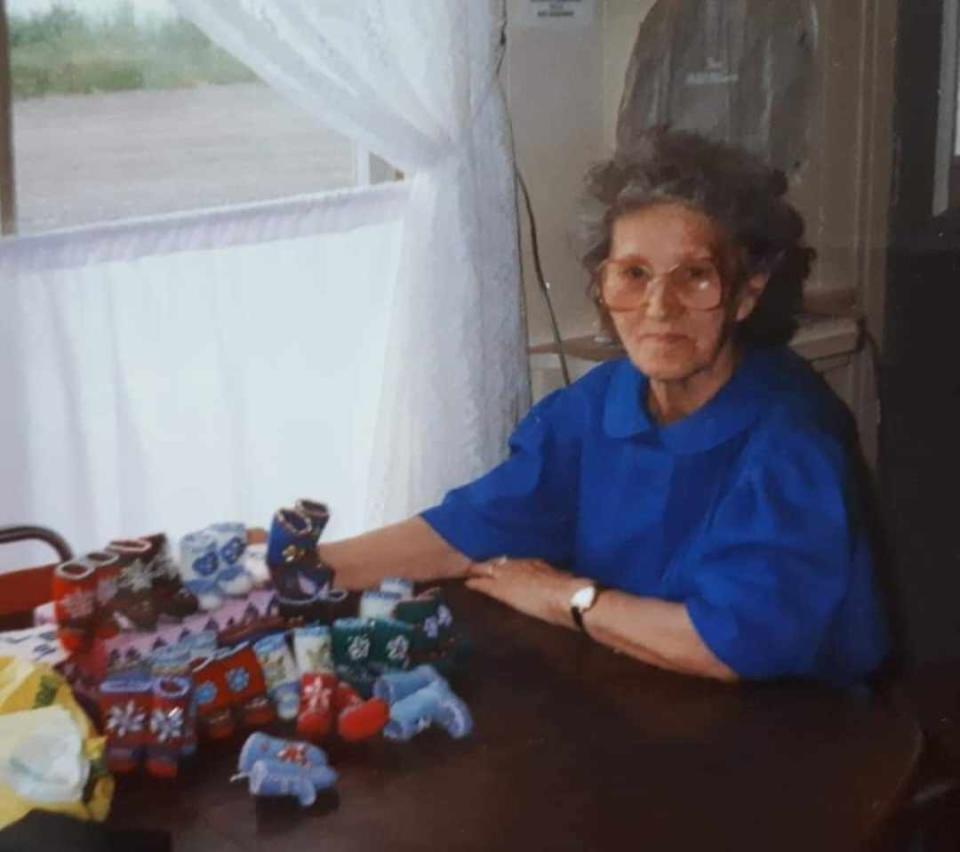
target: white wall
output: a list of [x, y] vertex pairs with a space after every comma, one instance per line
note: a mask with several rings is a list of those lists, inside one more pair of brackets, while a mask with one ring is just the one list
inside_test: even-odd
[[[591, 164], [607, 156], [611, 150], [623, 79], [638, 25], [655, 0], [596, 0], [596, 13], [590, 26], [524, 26], [523, 7], [530, 0], [508, 0], [507, 52], [504, 73], [518, 163], [529, 188], [537, 220], [542, 266], [550, 284], [562, 334], [567, 337], [591, 333], [597, 329], [595, 312], [585, 294], [586, 280], [578, 262], [574, 235], [579, 194], [584, 173]], [[525, 215], [523, 216], [524, 274], [530, 341], [537, 344], [551, 339], [548, 314], [534, 275]]]

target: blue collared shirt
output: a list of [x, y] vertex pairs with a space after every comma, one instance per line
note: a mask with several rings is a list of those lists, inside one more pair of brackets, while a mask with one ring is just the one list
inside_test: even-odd
[[744, 678], [807, 676], [842, 682], [855, 681], [878, 667], [887, 650], [886, 625], [874, 591], [872, 558], [849, 458], [850, 416], [809, 367], [786, 347], [748, 351], [732, 379], [703, 407], [680, 421], [661, 427], [646, 412], [647, 380], [627, 359], [608, 363], [535, 405], [511, 437], [509, 458], [482, 478], [452, 492], [422, 516], [449, 544], [476, 561], [503, 555], [538, 558], [628, 593], [684, 603], [701, 638], [719, 659]]

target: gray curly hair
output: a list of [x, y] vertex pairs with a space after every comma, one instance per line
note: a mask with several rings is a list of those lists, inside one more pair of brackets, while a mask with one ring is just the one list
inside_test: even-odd
[[610, 253], [613, 224], [620, 215], [658, 203], [679, 202], [701, 211], [725, 231], [744, 256], [737, 283], [762, 272], [770, 277], [755, 311], [737, 328], [741, 340], [762, 344], [785, 343], [796, 329], [795, 318], [801, 303], [803, 281], [808, 277], [815, 254], [804, 242], [804, 219], [786, 199], [787, 182], [783, 173], [766, 165], [761, 159], [744, 150], [693, 133], [660, 127], [639, 134], [628, 148], [619, 149], [611, 160], [597, 164], [587, 172], [581, 218], [582, 262], [590, 276], [589, 291], [608, 329], [612, 325], [599, 297], [597, 270]]

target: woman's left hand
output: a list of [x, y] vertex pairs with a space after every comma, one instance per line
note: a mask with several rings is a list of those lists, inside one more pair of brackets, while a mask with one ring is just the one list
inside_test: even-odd
[[468, 571], [467, 587], [496, 599], [524, 613], [558, 625], [572, 627], [573, 623], [570, 615], [570, 598], [577, 589], [584, 585], [584, 581], [556, 569], [540, 559], [512, 559], [501, 557], [490, 561], [470, 564]]

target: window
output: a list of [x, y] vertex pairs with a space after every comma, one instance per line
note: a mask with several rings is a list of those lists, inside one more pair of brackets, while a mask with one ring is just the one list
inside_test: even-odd
[[374, 162], [348, 138], [321, 127], [208, 40], [194, 25], [179, 16], [168, 0], [14, 0], [3, 0], [7, 13], [13, 152], [12, 176], [16, 232], [29, 233], [119, 219], [257, 201], [356, 185], [397, 176], [384, 163]]

